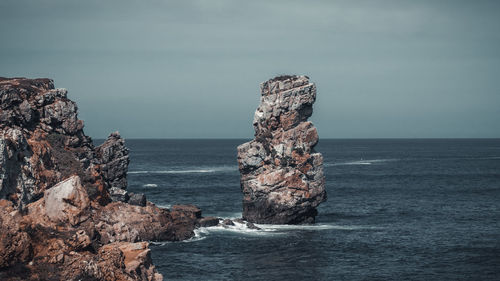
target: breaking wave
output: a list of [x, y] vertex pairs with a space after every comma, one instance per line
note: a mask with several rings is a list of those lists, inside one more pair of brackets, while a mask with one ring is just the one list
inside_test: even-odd
[[370, 230], [378, 230], [383, 229], [382, 227], [355, 225], [342, 225], [323, 223], [325, 224], [303, 225], [283, 225], [261, 224], [255, 224], [259, 229], [250, 228], [244, 223], [233, 221], [234, 225], [221, 225], [210, 227], [202, 227], [194, 230], [195, 234], [193, 238], [183, 241], [184, 242], [193, 242], [202, 240], [212, 234], [223, 233], [231, 233], [249, 236], [270, 236], [287, 235], [295, 231], [301, 231], [305, 230], [310, 231], [336, 230], [347, 231]]

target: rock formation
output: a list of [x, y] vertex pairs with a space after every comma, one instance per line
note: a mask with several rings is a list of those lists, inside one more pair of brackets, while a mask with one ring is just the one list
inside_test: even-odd
[[48, 79], [12, 79], [0, 78], [0, 156], [0, 162], [2, 178], [0, 184], [0, 198], [6, 198], [12, 201], [18, 207], [23, 208], [26, 204], [38, 200], [46, 189], [74, 174], [78, 174], [87, 188], [90, 197], [103, 204], [109, 199], [105, 189], [108, 184], [99, 170], [99, 159], [95, 157], [95, 149], [90, 138], [83, 133], [83, 122], [77, 118], [77, 107], [75, 103], [67, 98], [67, 91], [63, 89], [54, 89], [53, 81]]
[[129, 161], [129, 152], [125, 145], [125, 143], [118, 132], [113, 132], [102, 145], [96, 148], [96, 154], [106, 184], [108, 188], [113, 188], [127, 189], [127, 173]]
[[[128, 201], [129, 196], [125, 190], [127, 185], [128, 153], [123, 140], [118, 133], [112, 133], [100, 147], [94, 147], [92, 140], [83, 133], [83, 122], [77, 118], [77, 105], [67, 98], [67, 90], [54, 88], [53, 81], [48, 79], [0, 78], [0, 280], [161, 280], [162, 276], [155, 270], [150, 257], [147, 241], [167, 240], [176, 241], [192, 237], [194, 228], [202, 222], [201, 211], [193, 206], [176, 206], [171, 210], [158, 208], [141, 194], [132, 194], [130, 203], [113, 201]], [[112, 200], [111, 190], [122, 191], [124, 200]]]
[[308, 119], [312, 114], [312, 107], [316, 97], [316, 87], [314, 83], [310, 83], [308, 76], [280, 76], [260, 84], [261, 98], [260, 104], [255, 113], [253, 124], [255, 131], [255, 139], [238, 147], [238, 161], [241, 178], [241, 186], [243, 194], [243, 219], [256, 223], [289, 224], [313, 223], [317, 214], [316, 207], [327, 198], [325, 188], [325, 181], [323, 173], [323, 159], [320, 153], [315, 152], [314, 148], [318, 142], [317, 130]]

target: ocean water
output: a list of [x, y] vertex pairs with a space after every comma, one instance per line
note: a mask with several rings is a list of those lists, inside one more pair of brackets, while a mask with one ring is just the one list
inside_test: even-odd
[[[239, 224], [230, 228], [202, 228], [196, 231], [196, 237], [184, 242], [161, 242], [152, 244], [153, 261], [166, 280], [500, 280], [500, 139], [433, 139], [397, 140], [386, 139], [382, 140], [321, 140], [316, 149], [324, 155], [328, 200], [320, 206], [316, 225], [296, 226], [274, 225], [261, 226], [263, 230], [251, 230]], [[129, 191], [145, 193], [150, 201], [167, 208], [175, 204], [195, 204], [203, 210], [203, 215], [227, 218], [241, 217], [241, 197], [236, 159], [236, 147], [246, 140], [126, 140], [131, 152], [129, 172]]]

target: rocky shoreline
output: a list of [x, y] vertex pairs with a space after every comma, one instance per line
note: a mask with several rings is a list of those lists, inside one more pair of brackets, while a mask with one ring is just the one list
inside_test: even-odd
[[116, 131], [102, 145], [95, 147], [90, 138], [83, 133], [83, 122], [77, 118], [77, 105], [67, 98], [67, 90], [55, 88], [51, 79], [0, 78], [0, 280], [162, 280], [162, 275], [157, 272], [151, 259], [148, 241], [178, 241], [192, 238], [196, 227], [218, 224], [219, 220], [215, 218], [202, 218], [200, 209], [191, 205], [178, 205], [168, 209], [158, 208], [141, 194], [130, 194], [126, 191], [127, 183], [126, 177], [129, 160], [124, 141]]
[[66, 89], [56, 89], [51, 79], [0, 78], [0, 280], [162, 280], [151, 259], [149, 241], [180, 241], [192, 238], [196, 228], [217, 226], [228, 228], [237, 225], [256, 230], [261, 229], [253, 223], [293, 224], [314, 222], [317, 205], [326, 200], [321, 155], [313, 150], [319, 138], [315, 128], [307, 119], [311, 114], [316, 92], [315, 85], [304, 76], [281, 76], [261, 84], [262, 99], [254, 118], [255, 139], [238, 147], [238, 158], [243, 194], [243, 218], [231, 220], [214, 217], [203, 217], [200, 209], [193, 205], [175, 205], [168, 209], [159, 207], [148, 201], [144, 194], [135, 194], [127, 191], [127, 174], [129, 162], [129, 151], [119, 133], [113, 131], [101, 146], [95, 146], [90, 138], [83, 133], [83, 121], [78, 119], [76, 104], [68, 98]]

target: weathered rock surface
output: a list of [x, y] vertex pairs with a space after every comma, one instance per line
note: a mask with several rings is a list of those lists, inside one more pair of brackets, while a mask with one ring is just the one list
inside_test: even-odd
[[63, 89], [54, 89], [53, 81], [49, 79], [0, 78], [0, 171], [2, 176], [0, 183], [0, 198], [4, 198], [14, 202], [16, 208], [22, 208], [26, 205], [39, 199], [47, 188], [52, 186], [74, 174], [79, 175], [91, 198], [104, 205], [109, 199], [105, 187], [111, 183], [106, 182], [99, 170], [99, 159], [95, 157], [95, 149], [90, 138], [83, 133], [83, 122], [77, 118], [77, 107], [75, 103], [67, 98], [67, 91]]
[[[92, 208], [89, 197], [81, 184], [78, 176], [74, 176], [46, 190], [44, 196], [36, 202], [28, 204], [23, 211], [16, 209], [11, 201], [0, 200], [0, 279], [5, 280], [96, 280], [163, 280], [152, 264], [147, 243], [133, 243], [156, 238], [155, 233], [162, 233], [155, 228], [166, 229], [173, 224], [167, 210], [162, 210], [150, 203], [153, 210], [117, 202], [98, 209]], [[105, 215], [120, 218], [127, 217], [127, 228], [116, 219], [110, 223], [109, 219]], [[166, 226], [151, 223], [147, 220], [165, 221]], [[169, 229], [171, 233], [176, 230]], [[120, 210], [111, 214], [116, 209]]]
[[308, 119], [312, 114], [312, 106], [316, 98], [316, 86], [305, 76], [280, 76], [260, 84], [261, 92], [261, 99], [260, 104], [255, 113], [253, 124], [255, 131], [255, 139], [238, 147], [238, 161], [241, 178], [241, 186], [243, 194], [243, 218], [249, 222], [260, 223], [288, 224], [313, 223], [317, 214], [316, 206], [327, 199], [324, 185], [325, 181], [323, 173], [323, 159], [321, 154], [316, 152], [314, 148], [318, 142], [317, 130]]
[[196, 214], [188, 208], [170, 211], [166, 209], [162, 209], [149, 202], [145, 207], [127, 204], [120, 202], [114, 202], [102, 208], [95, 213], [96, 229], [100, 234], [102, 243], [107, 243], [119, 241], [135, 242], [140, 241], [178, 241], [193, 237], [197, 219]]
[[132, 205], [142, 206], [146, 206], [147, 202], [145, 194], [139, 193], [131, 193], [129, 198], [128, 203]]
[[[117, 132], [111, 134], [101, 146], [95, 147], [90, 138], [84, 134], [82, 121], [77, 118], [77, 105], [67, 98], [67, 90], [54, 88], [53, 81], [48, 79], [0, 78], [0, 280], [161, 280], [162, 276], [158, 274], [152, 264], [147, 243], [142, 241], [166, 240], [175, 241], [191, 238], [194, 234], [194, 229], [202, 218], [200, 210], [194, 206], [175, 206], [172, 210], [162, 209], [147, 201], [144, 195], [134, 193], [129, 200], [126, 175], [129, 161], [128, 152], [123, 140]], [[112, 202], [111, 198], [122, 202]]]
[[55, 222], [69, 223], [72, 225], [76, 225], [87, 219], [88, 214], [85, 214], [90, 206], [90, 201], [86, 192], [82, 185], [78, 176], [73, 176], [46, 190], [43, 198], [45, 207], [45, 212], [49, 219]]
[[130, 198], [130, 197], [128, 193], [125, 189], [121, 189], [117, 187], [112, 187], [108, 190], [110, 198], [110, 199], [115, 202], [128, 202]]
[[104, 180], [108, 188], [114, 187], [122, 189], [127, 189], [127, 174], [129, 162], [129, 151], [125, 146], [125, 142], [120, 136], [119, 132], [112, 132], [105, 142], [96, 148], [96, 155], [99, 160], [100, 165], [100, 169], [103, 175]]

